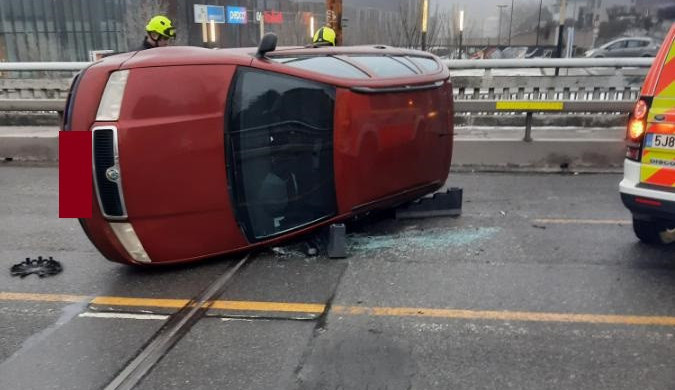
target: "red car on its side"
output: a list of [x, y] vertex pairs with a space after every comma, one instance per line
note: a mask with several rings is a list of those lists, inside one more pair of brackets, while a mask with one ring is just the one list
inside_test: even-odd
[[376, 208], [391, 207], [437, 190], [447, 180], [453, 145], [452, 89], [447, 68], [434, 56], [424, 52], [379, 46], [371, 47], [289, 48], [257, 54], [254, 48], [213, 50], [193, 47], [168, 47], [111, 56], [90, 66], [73, 81], [62, 130], [92, 132], [94, 190], [93, 217], [80, 220], [89, 238], [107, 259], [128, 264], [158, 264], [186, 262], [275, 243]]

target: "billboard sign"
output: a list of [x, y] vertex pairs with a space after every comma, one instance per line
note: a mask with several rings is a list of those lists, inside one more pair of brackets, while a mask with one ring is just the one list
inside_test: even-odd
[[283, 16], [282, 12], [269, 11], [265, 11], [264, 14], [264, 20], [265, 24], [282, 24], [283, 22]]
[[227, 6], [227, 23], [238, 24], [245, 24], [248, 22], [247, 17], [247, 11], [245, 7]]

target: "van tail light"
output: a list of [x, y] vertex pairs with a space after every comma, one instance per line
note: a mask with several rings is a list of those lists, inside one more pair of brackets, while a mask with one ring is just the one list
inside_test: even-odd
[[643, 139], [646, 131], [647, 123], [647, 117], [649, 109], [649, 102], [644, 99], [640, 99], [636, 104], [634, 110], [630, 115], [627, 127], [626, 144], [627, 148], [626, 153], [626, 158], [636, 161], [640, 161], [641, 153], [640, 154]]

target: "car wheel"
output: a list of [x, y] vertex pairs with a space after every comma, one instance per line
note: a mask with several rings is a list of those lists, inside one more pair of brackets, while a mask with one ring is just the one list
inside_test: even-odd
[[650, 244], [665, 244], [660, 233], [667, 230], [667, 227], [663, 223], [652, 221], [647, 221], [633, 218], [633, 229], [637, 237], [643, 242]]

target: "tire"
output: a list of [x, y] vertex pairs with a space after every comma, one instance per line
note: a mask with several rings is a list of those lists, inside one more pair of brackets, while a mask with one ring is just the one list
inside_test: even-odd
[[647, 221], [633, 218], [633, 229], [637, 237], [643, 242], [649, 244], [664, 244], [661, 238], [660, 233], [666, 229], [665, 225], [661, 223], [652, 221]]

